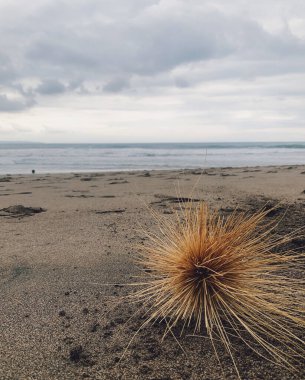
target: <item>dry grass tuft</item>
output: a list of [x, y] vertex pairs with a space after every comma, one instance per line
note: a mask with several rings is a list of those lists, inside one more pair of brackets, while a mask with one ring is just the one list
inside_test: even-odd
[[143, 281], [139, 284], [141, 288], [135, 294], [136, 300], [142, 301], [148, 310], [147, 319], [142, 327], [151, 322], [165, 321], [167, 327], [165, 333], [173, 333], [173, 327], [181, 325], [181, 332], [192, 329], [193, 334], [208, 334], [217, 355], [216, 341], [221, 341], [231, 358], [238, 373], [234, 358], [232, 340], [240, 339], [249, 347], [267, 359], [286, 367], [294, 368], [297, 361], [304, 356], [304, 342], [298, 337], [298, 333], [304, 326], [304, 282], [300, 273], [304, 255], [290, 251], [277, 252], [279, 247], [291, 240], [291, 236], [279, 237], [274, 232], [276, 224], [265, 223], [265, 218], [269, 211], [261, 211], [253, 215], [234, 212], [226, 220], [216, 212], [211, 212], [206, 204], [202, 203], [197, 206], [190, 204], [183, 210], [183, 216], [168, 220], [158, 218], [161, 234], [151, 235], [139, 260], [140, 265], [145, 268]]

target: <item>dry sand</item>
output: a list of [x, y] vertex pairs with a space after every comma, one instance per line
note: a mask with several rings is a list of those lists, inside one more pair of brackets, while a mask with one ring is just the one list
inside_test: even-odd
[[[134, 245], [145, 241], [144, 234], [137, 229], [139, 224], [147, 228], [156, 228], [146, 204], [170, 218], [172, 208], [178, 207], [176, 196], [178, 187], [181, 196], [188, 197], [195, 185], [194, 197], [202, 199], [225, 214], [237, 207], [244, 210], [255, 210], [268, 201], [283, 202], [278, 214], [287, 213], [277, 230], [280, 234], [304, 226], [305, 214], [305, 166], [283, 167], [206, 169], [200, 176], [201, 170], [70, 174], [0, 176], [0, 283], [1, 291], [0, 314], [0, 379], [42, 379], [152, 379], [156, 380], [201, 379], [222, 379], [221, 368], [216, 359], [208, 339], [184, 336], [180, 340], [186, 355], [179, 347], [173, 337], [169, 336], [162, 342], [164, 324], [158, 324], [139, 332], [127, 348], [129, 342], [144, 321], [144, 315], [135, 315], [138, 306], [125, 301], [122, 297], [130, 292], [130, 287], [123, 285], [134, 281], [133, 276], [139, 273], [133, 261], [136, 251]], [[243, 379], [301, 379], [301, 374], [293, 375], [263, 360], [244, 346], [239, 346], [235, 355]], [[226, 379], [235, 379], [236, 375], [228, 355], [220, 350]], [[300, 237], [292, 245], [298, 249], [305, 244], [305, 239]], [[18, 205], [35, 208], [10, 207]]]

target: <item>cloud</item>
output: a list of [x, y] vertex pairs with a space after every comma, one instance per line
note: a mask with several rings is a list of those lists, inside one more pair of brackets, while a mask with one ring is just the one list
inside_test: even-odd
[[30, 99], [10, 99], [7, 95], [3, 94], [0, 94], [0, 112], [15, 112], [24, 110], [34, 105], [34, 100]]
[[[270, 61], [276, 62], [276, 66], [284, 72], [287, 66], [286, 62], [293, 57], [295, 61], [305, 60], [305, 41], [292, 34], [287, 28], [275, 35], [267, 31], [260, 22], [237, 11], [229, 13], [225, 2], [218, 1], [216, 6], [208, 1], [204, 7], [201, 2], [194, 0], [189, 2], [175, 1], [142, 1], [116, 2], [91, 0], [85, 3], [78, 1], [72, 2], [64, 1], [45, 1], [42, 6], [34, 8], [28, 17], [20, 18], [20, 22], [14, 26], [14, 33], [11, 32], [11, 26], [5, 24], [1, 27], [3, 34], [8, 35], [8, 41], [2, 41], [2, 45], [10, 51], [13, 60], [12, 46], [20, 47], [18, 62], [20, 78], [35, 77], [43, 83], [40, 91], [44, 91], [44, 82], [49, 81], [69, 82], [78, 78], [83, 81], [94, 80], [100, 83], [107, 89], [109, 83], [118, 83], [118, 77], [123, 81], [135, 76], [150, 77], [174, 70], [184, 65], [218, 60], [223, 62], [233, 57], [237, 60], [251, 63], [258, 60], [263, 63]], [[299, 29], [301, 24], [297, 23]]]
[[[182, 132], [183, 126], [194, 125], [198, 128], [209, 125], [225, 129], [224, 125], [237, 131], [263, 126], [271, 130], [279, 122], [278, 115], [282, 116], [289, 127], [302, 125], [303, 117], [305, 65], [305, 7], [297, 0], [270, 0], [252, 2], [219, 0], [86, 0], [44, 0], [29, 3], [24, 0], [0, 0], [0, 112], [15, 114], [19, 124], [33, 122], [30, 108], [35, 105], [37, 132], [48, 134], [48, 130], [39, 129], [52, 108], [55, 112], [54, 125], [58, 124], [57, 114], [61, 109], [61, 119], [68, 123], [71, 118], [64, 118], [67, 112], [79, 114], [73, 125], [88, 118], [88, 109], [95, 115], [91, 122], [97, 126], [109, 118], [109, 128], [123, 123], [138, 104], [144, 117], [129, 124], [141, 134], [145, 124], [149, 125], [157, 109], [167, 122], [159, 124], [165, 127], [173, 122], [169, 136], [175, 136], [173, 132], [178, 120]], [[266, 105], [267, 109], [263, 117], [259, 109]], [[162, 114], [164, 106], [169, 114]], [[16, 116], [22, 114], [22, 121]], [[118, 111], [122, 112], [117, 120]], [[77, 133], [81, 134], [79, 125]]]
[[28, 61], [38, 61], [41, 69], [52, 75], [72, 76], [79, 72], [86, 80], [95, 77], [102, 78], [111, 75], [136, 75], [149, 76], [173, 69], [188, 63], [216, 59], [220, 60], [232, 55], [242, 59], [248, 59], [260, 57], [261, 60], [283, 57], [287, 52], [291, 55], [305, 54], [305, 45], [295, 37], [286, 33], [280, 36], [274, 36], [267, 32], [255, 21], [237, 16], [229, 17], [218, 11], [188, 11], [188, 5], [180, 5], [179, 9], [170, 13], [168, 9], [160, 10], [155, 6], [142, 13], [138, 12], [133, 19], [106, 20], [93, 18], [92, 23], [87, 23], [85, 31], [80, 34], [79, 25], [83, 22], [81, 17], [68, 28], [58, 20], [59, 25], [53, 25], [54, 30], [50, 31], [50, 26], [47, 21], [42, 27], [43, 32], [33, 39], [24, 53]]
[[38, 94], [47, 95], [55, 95], [64, 93], [66, 90], [66, 86], [60, 82], [56, 80], [46, 80], [39, 84], [39, 85], [35, 90]]
[[129, 82], [127, 79], [123, 78], [114, 78], [103, 86], [103, 90], [104, 92], [115, 93], [119, 92], [129, 87]]
[[0, 50], [0, 84], [7, 84], [11, 82], [15, 79], [16, 75], [16, 73], [11, 61], [8, 56], [7, 56], [3, 53]]

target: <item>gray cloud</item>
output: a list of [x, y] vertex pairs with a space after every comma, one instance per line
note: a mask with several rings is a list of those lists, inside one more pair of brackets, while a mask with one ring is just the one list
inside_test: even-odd
[[28, 108], [34, 105], [34, 100], [30, 99], [20, 99], [22, 100], [16, 99], [10, 99], [7, 95], [3, 94], [0, 94], [0, 112], [14, 112], [23, 110]]
[[305, 55], [304, 43], [289, 35], [274, 36], [265, 31], [254, 21], [235, 16], [229, 17], [218, 11], [191, 12], [187, 13], [181, 12], [171, 15], [167, 12], [156, 13], [152, 11], [140, 14], [136, 18], [129, 20], [116, 20], [116, 22], [92, 21], [81, 34], [77, 24], [67, 29], [64, 25], [60, 24], [50, 33], [48, 25], [43, 26], [43, 32], [33, 40], [25, 54], [29, 62], [38, 61], [40, 69], [55, 75], [67, 75], [67, 69], [70, 75], [80, 72], [84, 78], [101, 77], [108, 75], [153, 75], [163, 71], [168, 71], [178, 66], [192, 62], [220, 59], [233, 55], [240, 58], [252, 59], [258, 57], [262, 60], [282, 57], [286, 54], [293, 55]]
[[[80, 69], [85, 77], [93, 75], [118, 74], [123, 73], [148, 75], [173, 68], [184, 63], [215, 58], [222, 58], [232, 54], [242, 57], [258, 56], [262, 58], [284, 56], [284, 54], [304, 54], [304, 44], [288, 33], [274, 36], [267, 32], [255, 21], [240, 15], [228, 15], [220, 10], [204, 9], [195, 1], [193, 6], [188, 3], [174, 2], [172, 7], [163, 7], [155, 1], [129, 1], [127, 5], [121, 1], [112, 6], [108, 1], [89, 1], [87, 6], [80, 2], [46, 2], [45, 6], [37, 9], [30, 18], [24, 18], [19, 26], [15, 25], [16, 30], [13, 37], [20, 44], [25, 34], [28, 41], [21, 57], [26, 71], [42, 73], [46, 72], [72, 75]], [[33, 66], [34, 61], [39, 61], [39, 65]], [[69, 74], [65, 71], [73, 69]], [[7, 31], [7, 27], [2, 28]]]
[[[305, 7], [293, 0], [284, 8], [285, 0], [266, 0], [263, 5], [248, 2], [246, 8], [242, 0], [232, 3], [222, 0], [210, 1], [192, 0], [188, 2], [176, 0], [132, 0], [128, 1], [90, 0], [86, 1], [44, 0], [38, 5], [32, 4], [21, 12], [18, 0], [11, 0], [10, 5], [0, 6], [0, 86], [18, 91], [22, 100], [12, 100], [4, 94], [0, 98], [0, 111], [17, 111], [33, 106], [35, 96], [61, 95], [69, 91], [84, 95], [101, 92], [105, 94], [127, 93], [147, 94], [156, 90], [178, 88], [186, 91], [205, 82], [235, 80], [248, 81], [263, 77], [269, 78], [276, 75], [305, 74], [305, 41], [294, 34], [289, 25], [289, 20], [305, 16]], [[286, 93], [294, 93], [291, 86]], [[271, 25], [281, 25], [272, 29]]]
[[15, 79], [16, 75], [16, 73], [11, 61], [7, 56], [0, 51], [0, 84], [7, 84], [11, 82]]
[[104, 92], [115, 93], [122, 91], [124, 89], [128, 88], [130, 85], [128, 80], [124, 78], [114, 78], [103, 86], [103, 90]]
[[56, 80], [44, 80], [37, 88], [36, 86], [35, 92], [36, 92], [43, 95], [52, 95], [61, 94], [65, 92], [66, 90], [66, 86], [60, 82]]

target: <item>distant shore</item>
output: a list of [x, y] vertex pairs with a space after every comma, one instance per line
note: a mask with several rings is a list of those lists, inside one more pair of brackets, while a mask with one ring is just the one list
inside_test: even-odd
[[[208, 339], [185, 336], [178, 338], [187, 355], [182, 352], [174, 338], [170, 335], [162, 342], [164, 325], [147, 326], [128, 344], [143, 322], [143, 314], [137, 314], [137, 306], [121, 299], [131, 291], [125, 284], [131, 283], [139, 271], [133, 260], [138, 246], [146, 241], [138, 226], [153, 230], [157, 227], [146, 205], [168, 219], [178, 205], [179, 197], [192, 197], [205, 201], [225, 215], [236, 209], [252, 212], [266, 204], [280, 205], [274, 218], [286, 215], [277, 228], [280, 235], [304, 226], [305, 214], [305, 165], [268, 166], [164, 170], [59, 173], [55, 174], [0, 175], [0, 274], [1, 299], [0, 306], [1, 333], [0, 346], [0, 378], [4, 380], [44, 379], [49, 380], [84, 379], [160, 379], [182, 380], [193, 379], [222, 379], [221, 370]], [[262, 359], [246, 347], [239, 346], [236, 355], [237, 364], [243, 379], [296, 380], [300, 378]], [[221, 352], [221, 359], [225, 376], [229, 379], [236, 378], [230, 359], [226, 354]], [[300, 238], [299, 246], [292, 247], [298, 250], [305, 241]]]

